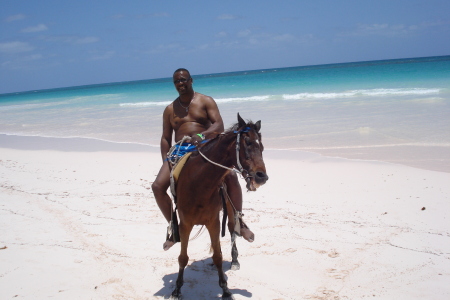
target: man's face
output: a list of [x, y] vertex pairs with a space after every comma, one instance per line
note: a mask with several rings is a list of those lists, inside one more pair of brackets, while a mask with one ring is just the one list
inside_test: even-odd
[[191, 90], [192, 86], [192, 79], [188, 73], [184, 71], [180, 71], [176, 73], [175, 73], [173, 77], [174, 86], [180, 95], [185, 93]]

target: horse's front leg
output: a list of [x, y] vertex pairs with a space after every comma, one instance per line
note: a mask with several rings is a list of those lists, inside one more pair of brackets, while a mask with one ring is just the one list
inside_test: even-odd
[[183, 276], [184, 278], [184, 270], [188, 262], [189, 258], [187, 252], [188, 245], [190, 233], [193, 227], [194, 226], [187, 226], [181, 221], [179, 228], [180, 237], [181, 243], [181, 249], [180, 254], [178, 258], [179, 266], [179, 271], [176, 283], [176, 287], [171, 295], [170, 300], [178, 300], [182, 299], [181, 291], [181, 287], [183, 286], [184, 281]]
[[210, 235], [211, 243], [213, 251], [213, 255], [212, 259], [218, 271], [219, 279], [219, 285], [223, 291], [222, 300], [230, 300], [234, 299], [233, 295], [228, 288], [227, 283], [223, 269], [223, 260], [220, 243], [220, 222], [218, 217], [211, 226], [207, 226]]

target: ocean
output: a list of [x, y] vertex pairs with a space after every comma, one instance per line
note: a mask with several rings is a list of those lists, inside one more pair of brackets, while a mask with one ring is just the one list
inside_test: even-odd
[[[282, 149], [288, 151], [305, 151], [352, 159], [379, 160], [446, 172], [450, 172], [450, 56], [415, 58], [308, 66], [200, 75], [196, 75], [195, 70], [190, 70], [194, 80], [194, 90], [213, 97], [219, 106], [226, 127], [236, 122], [238, 111], [244, 119], [262, 120], [263, 142], [266, 149]], [[0, 134], [4, 135], [66, 138], [75, 137], [96, 139], [119, 143], [135, 143], [158, 147], [162, 129], [162, 113], [165, 107], [178, 96], [172, 82], [172, 69], [160, 79], [83, 86], [5, 94], [0, 95]]]

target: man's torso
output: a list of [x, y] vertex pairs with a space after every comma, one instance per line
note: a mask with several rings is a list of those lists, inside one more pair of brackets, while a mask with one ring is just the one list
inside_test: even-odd
[[181, 140], [185, 136], [191, 136], [204, 131], [208, 129], [212, 125], [208, 117], [205, 104], [206, 98], [207, 96], [197, 93], [194, 99], [190, 104], [188, 108], [182, 106], [177, 98], [171, 105], [170, 122], [175, 134], [175, 141]]

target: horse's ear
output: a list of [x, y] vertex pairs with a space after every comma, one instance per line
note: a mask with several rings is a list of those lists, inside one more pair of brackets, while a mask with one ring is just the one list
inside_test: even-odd
[[255, 124], [255, 128], [256, 132], [259, 132], [261, 128], [261, 120], [257, 121]]
[[246, 124], [246, 123], [242, 118], [239, 113], [237, 114], [238, 120], [239, 128], [241, 128], [247, 125]]

